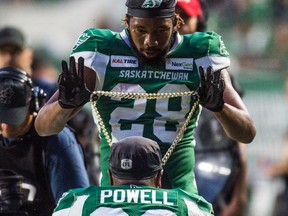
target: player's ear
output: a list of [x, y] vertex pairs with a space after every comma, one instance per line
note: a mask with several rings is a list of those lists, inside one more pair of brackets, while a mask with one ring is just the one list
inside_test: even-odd
[[183, 26], [183, 21], [181, 17], [180, 18], [179, 14], [174, 14], [176, 15], [172, 18], [173, 20], [173, 33], [175, 33], [181, 26], [182, 24]]
[[114, 186], [112, 185], [114, 185], [113, 177], [111, 172], [109, 168], [108, 171], [107, 170], [109, 177], [110, 181], [110, 185]]
[[129, 31], [129, 28], [130, 18], [128, 14], [126, 14], [123, 20], [124, 22], [124, 23], [128, 29]]

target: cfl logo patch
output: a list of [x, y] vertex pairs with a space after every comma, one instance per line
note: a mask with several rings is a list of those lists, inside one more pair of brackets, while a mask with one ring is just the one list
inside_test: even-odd
[[132, 168], [132, 160], [130, 159], [122, 159], [121, 162], [121, 168], [125, 170], [128, 170]]

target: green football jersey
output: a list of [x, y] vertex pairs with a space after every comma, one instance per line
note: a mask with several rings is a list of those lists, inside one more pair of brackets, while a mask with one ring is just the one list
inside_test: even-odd
[[[96, 90], [113, 92], [136, 93], [172, 93], [194, 91], [199, 87], [200, 80], [198, 73], [199, 66], [207, 67], [212, 65], [213, 71], [229, 67], [230, 61], [225, 46], [219, 35], [213, 32], [201, 32], [183, 36], [177, 35], [167, 55], [166, 62], [151, 66], [140, 62], [130, 43], [127, 30], [116, 32], [94, 28], [87, 30], [81, 34], [72, 51], [72, 55], [77, 60], [81, 55], [85, 60], [85, 65], [95, 71], [97, 78]], [[188, 113], [195, 102], [192, 96], [182, 96], [165, 99], [127, 99], [101, 96], [97, 102], [97, 108], [108, 132], [113, 142], [117, 141], [128, 136], [142, 136], [152, 139], [159, 143], [163, 156], [174, 141], [185, 121]], [[181, 140], [176, 147], [164, 167], [173, 188], [180, 188], [189, 192], [197, 193], [194, 172], [194, 152], [195, 142], [193, 133], [202, 107], [197, 106], [193, 115]], [[101, 186], [109, 186], [109, 181], [107, 171], [109, 166], [108, 162], [110, 151], [110, 147], [101, 129], [101, 169], [102, 175]]]
[[190, 195], [179, 189], [173, 189], [167, 190], [145, 186], [123, 185], [124, 186], [110, 187], [101, 187], [93, 186], [86, 188], [73, 189], [63, 195], [63, 196], [59, 201], [52, 216], [116, 216], [177, 216], [210, 216], [214, 214], [211, 205], [203, 197], [196, 195]]

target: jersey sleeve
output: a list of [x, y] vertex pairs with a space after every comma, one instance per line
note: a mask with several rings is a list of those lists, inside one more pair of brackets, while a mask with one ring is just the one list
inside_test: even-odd
[[89, 197], [90, 196], [85, 193], [91, 188], [87, 187], [89, 188], [80, 188], [72, 189], [65, 193], [63, 195], [59, 200], [56, 207], [53, 212], [52, 216], [65, 216], [82, 215], [84, 206], [86, 201]]
[[87, 29], [87, 30], [81, 33], [76, 42], [71, 52], [71, 56], [74, 56], [77, 63], [79, 57], [83, 57], [85, 61], [84, 62], [85, 66], [89, 68], [91, 68], [92, 62], [93, 64], [93, 59], [94, 59], [97, 52], [97, 38], [94, 32], [95, 29]]
[[197, 48], [200, 50], [201, 55], [195, 61], [197, 68], [201, 66], [203, 66], [205, 70], [207, 67], [212, 66], [212, 71], [215, 71], [227, 68], [230, 66], [230, 61], [229, 54], [223, 41], [221, 36], [214, 32], [206, 32], [204, 33], [203, 33], [198, 42]]
[[69, 212], [70, 208], [73, 204], [75, 200], [75, 198], [73, 190], [69, 190], [68, 192], [65, 192], [59, 200], [56, 207], [53, 212], [52, 216], [69, 216]]
[[187, 213], [187, 215], [194, 215], [213, 216], [214, 214], [214, 213], [212, 205], [208, 202], [201, 196], [197, 194], [186, 193], [186, 192], [180, 189], [177, 189], [182, 203], [183, 201], [183, 205], [186, 207]]
[[83, 32], [79, 37], [72, 50], [71, 55], [75, 57], [77, 63], [79, 57], [83, 57], [85, 66], [91, 69], [95, 72], [97, 76], [96, 83], [98, 90], [102, 88], [102, 85], [104, 78], [103, 74], [99, 73], [99, 71], [103, 71], [107, 67], [109, 60], [109, 55], [102, 52], [109, 48], [114, 39], [114, 34], [111, 30], [105, 29], [100, 29], [92, 28]]

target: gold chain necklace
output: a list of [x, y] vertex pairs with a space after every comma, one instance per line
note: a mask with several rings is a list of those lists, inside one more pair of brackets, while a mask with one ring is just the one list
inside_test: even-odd
[[98, 120], [98, 123], [103, 132], [106, 139], [110, 147], [113, 145], [112, 141], [107, 130], [100, 114], [96, 106], [98, 98], [101, 96], [130, 99], [163, 99], [176, 97], [187, 96], [196, 96], [196, 100], [191, 108], [187, 117], [184, 123], [176, 137], [171, 145], [165, 154], [162, 159], [162, 162], [163, 166], [164, 166], [172, 154], [177, 145], [181, 139], [185, 131], [188, 124], [194, 113], [196, 109], [199, 104], [199, 96], [196, 92], [190, 91], [192, 92], [187, 92], [165, 93], [127, 93], [117, 92], [99, 91], [95, 91], [91, 94], [90, 99], [91, 103]]

